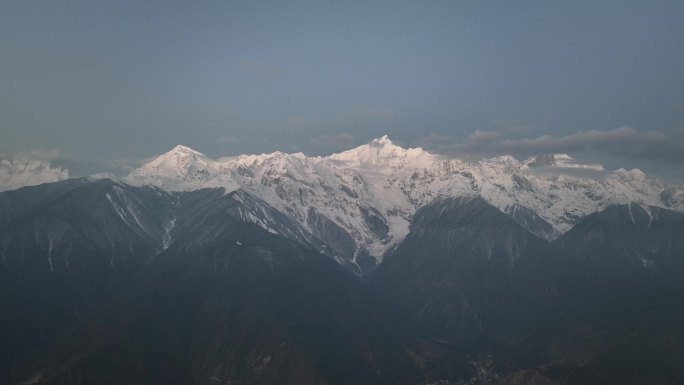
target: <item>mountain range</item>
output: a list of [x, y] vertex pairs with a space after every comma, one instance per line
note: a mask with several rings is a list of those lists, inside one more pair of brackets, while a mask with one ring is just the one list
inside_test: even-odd
[[125, 183], [139, 186], [150, 185], [169, 191], [189, 191], [207, 187], [220, 187], [228, 191], [243, 190], [263, 200], [294, 219], [310, 232], [326, 242], [338, 256], [357, 266], [359, 274], [371, 269], [381, 262], [385, 253], [402, 242], [407, 235], [410, 222], [417, 209], [440, 197], [480, 196], [540, 238], [551, 240], [566, 232], [582, 218], [613, 204], [637, 203], [644, 207], [656, 206], [677, 211], [684, 211], [684, 190], [647, 177], [641, 170], [617, 170], [606, 173], [600, 165], [582, 164], [565, 154], [544, 155], [521, 162], [510, 156], [505, 156], [473, 162], [447, 158], [429, 153], [420, 148], [406, 149], [394, 144], [386, 135], [359, 147], [325, 157], [308, 157], [301, 153], [289, 154], [279, 152], [213, 160], [185, 146], [179, 146], [143, 165], [121, 180]]
[[353, 149], [324, 157], [277, 153], [214, 159], [181, 145], [135, 169], [126, 177], [71, 178], [48, 167], [7, 167], [7, 175], [0, 198], [0, 379], [1, 383], [34, 384], [447, 384], [676, 384], [684, 382], [684, 280], [684, 190], [653, 179], [638, 170], [605, 171], [600, 165], [580, 163], [565, 154], [542, 155], [521, 162], [509, 156], [473, 161], [446, 158], [420, 149], [402, 149], [385, 136]]

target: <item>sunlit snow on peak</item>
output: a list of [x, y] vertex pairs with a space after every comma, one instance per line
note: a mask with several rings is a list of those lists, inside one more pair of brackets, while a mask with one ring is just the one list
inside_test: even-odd
[[165, 154], [185, 154], [199, 156], [205, 156], [204, 154], [189, 147], [182, 145], [179, 144]]
[[602, 165], [598, 164], [586, 164], [578, 163], [574, 158], [567, 154], [563, 153], [559, 154], [547, 154], [541, 155], [527, 159], [524, 163], [527, 167], [538, 168], [548, 167], [551, 168], [571, 168], [588, 169], [598, 171], [603, 171], [604, 169]]
[[420, 148], [412, 148], [406, 149], [393, 143], [386, 134], [380, 138], [375, 139], [368, 143], [346, 151], [328, 156], [327, 159], [337, 161], [349, 162], [350, 165], [370, 165], [374, 164], [379, 165], [395, 164], [410, 161], [417, 165], [429, 166], [433, 162], [437, 160], [437, 156], [431, 154]]

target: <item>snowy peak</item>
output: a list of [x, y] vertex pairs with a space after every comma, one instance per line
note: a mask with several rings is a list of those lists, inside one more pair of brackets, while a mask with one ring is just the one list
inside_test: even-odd
[[189, 183], [195, 187], [202, 183], [209, 181], [218, 168], [216, 162], [206, 157], [205, 155], [186, 146], [178, 145], [169, 151], [159, 156], [135, 170], [125, 179], [126, 182], [137, 185], [142, 184], [151, 184], [172, 190], [186, 190]]
[[151, 162], [147, 164], [154, 167], [169, 166], [170, 168], [185, 169], [192, 167], [206, 167], [211, 161], [202, 153], [185, 146], [178, 145], [166, 153], [161, 155]]
[[635, 169], [627, 170], [623, 168], [619, 168], [621, 169], [615, 170], [615, 173], [620, 176], [623, 180], [636, 181], [643, 181], [647, 179], [647, 177], [645, 173], [639, 169]]
[[330, 155], [327, 159], [335, 161], [341, 161], [358, 165], [372, 165], [370, 164], [381, 165], [402, 163], [408, 160], [422, 162], [427, 165], [437, 159], [435, 156], [427, 152], [421, 148], [412, 148], [406, 149], [393, 143], [387, 135], [375, 139], [364, 145], [339, 153]]
[[189, 147], [179, 144], [165, 154], [175, 154], [177, 153], [192, 154], [204, 156], [204, 154]]
[[196, 162], [199, 159], [208, 159], [204, 154], [189, 147], [182, 145], [178, 145], [173, 148], [167, 152], [159, 156], [158, 158], [167, 159], [172, 159], [176, 160], [181, 161], [185, 159], [191, 159]]
[[524, 163], [530, 167], [552, 167], [557, 166], [556, 160], [565, 159], [573, 159], [569, 155], [565, 154], [544, 154], [528, 159]]
[[390, 149], [393, 151], [398, 151], [405, 150], [400, 146], [394, 144], [387, 134], [382, 136], [382, 137], [371, 140], [368, 144], [368, 146], [375, 148], [381, 149], [385, 148], [386, 149]]
[[572, 157], [567, 154], [562, 153], [560, 154], [548, 154], [540, 155], [536, 157], [530, 158], [523, 163], [530, 168], [572, 168], [589, 169], [599, 171], [603, 171], [604, 169], [602, 165], [598, 164], [583, 164], [579, 163]]

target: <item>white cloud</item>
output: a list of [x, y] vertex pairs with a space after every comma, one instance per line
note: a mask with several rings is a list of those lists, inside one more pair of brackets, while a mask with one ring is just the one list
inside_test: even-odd
[[483, 131], [477, 130], [471, 134], [466, 138], [466, 142], [470, 143], [485, 144], [494, 142], [498, 141], [502, 139], [501, 135], [497, 133], [489, 131]]
[[499, 133], [516, 135], [523, 134], [530, 134], [544, 130], [549, 126], [551, 119], [548, 117], [544, 117], [534, 120], [530, 120], [518, 118], [505, 118], [494, 120], [492, 131], [499, 132]]

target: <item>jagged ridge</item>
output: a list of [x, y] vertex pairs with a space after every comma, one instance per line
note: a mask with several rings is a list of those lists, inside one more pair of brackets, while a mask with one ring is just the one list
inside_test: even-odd
[[[307, 230], [328, 244], [338, 256], [366, 270], [371, 269], [381, 261], [385, 253], [398, 245], [405, 237], [415, 211], [439, 197], [480, 196], [540, 238], [551, 240], [566, 232], [583, 217], [615, 203], [635, 203], [678, 210], [684, 209], [684, 191], [650, 178], [638, 170], [605, 171], [600, 165], [582, 164], [565, 154], [544, 155], [521, 162], [508, 155], [474, 162], [448, 158], [430, 153], [420, 148], [403, 148], [393, 143], [387, 135], [359, 147], [325, 157], [309, 157], [301, 153], [290, 154], [279, 152], [214, 160], [188, 147], [179, 145], [133, 171], [122, 181], [134, 185], [153, 185], [168, 191], [189, 191], [205, 188], [224, 188], [226, 193], [243, 190], [263, 200], [281, 212], [293, 218]], [[10, 190], [24, 184], [33, 184], [59, 180], [68, 177], [65, 171], [37, 165], [22, 168], [34, 174], [37, 169], [49, 177], [34, 178], [3, 160], [3, 165], [12, 169], [12, 181], [33, 180], [29, 183], [2, 182], [3, 187]]]
[[[546, 155], [520, 162], [513, 157], [505, 156], [473, 162], [442, 157], [418, 148], [406, 149], [396, 145], [386, 135], [359, 147], [325, 157], [308, 157], [301, 153], [289, 154], [279, 152], [257, 155], [247, 155], [219, 160], [212, 160], [198, 152], [183, 146], [178, 146], [134, 171], [123, 180], [132, 184], [152, 184], [168, 190], [186, 191], [207, 187], [224, 187], [228, 192], [243, 188], [295, 219], [311, 232], [337, 248], [338, 254], [356, 263], [378, 263], [386, 251], [397, 245], [407, 234], [410, 221], [416, 209], [439, 197], [479, 196], [509, 215], [537, 236], [550, 240], [567, 231], [581, 218], [614, 203], [637, 203], [680, 210], [684, 207], [680, 190], [649, 178], [639, 170], [605, 172], [600, 165], [582, 165], [566, 154]], [[562, 172], [569, 168], [580, 168], [595, 171], [595, 177]]]

